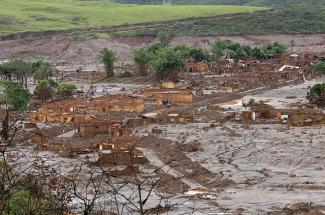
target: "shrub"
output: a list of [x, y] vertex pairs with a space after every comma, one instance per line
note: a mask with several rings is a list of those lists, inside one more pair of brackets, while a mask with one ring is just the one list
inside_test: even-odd
[[314, 67], [314, 72], [319, 75], [325, 75], [325, 62], [320, 62], [322, 61], [318, 62], [317, 62]]

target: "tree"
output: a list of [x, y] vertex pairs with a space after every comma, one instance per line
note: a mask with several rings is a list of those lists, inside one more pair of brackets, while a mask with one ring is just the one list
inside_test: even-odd
[[3, 139], [8, 140], [9, 124], [9, 119], [10, 111], [16, 110], [17, 111], [22, 110], [26, 110], [29, 102], [30, 96], [29, 92], [25, 89], [19, 84], [14, 82], [8, 81], [0, 81], [0, 101], [1, 103], [4, 107], [6, 111], [6, 114], [4, 119], [2, 123], [2, 127], [1, 134], [3, 138]]
[[155, 70], [156, 70], [157, 80], [176, 80], [177, 78], [177, 70], [183, 67], [184, 66], [183, 61], [180, 55], [175, 52], [175, 50], [171, 48], [163, 48], [156, 56], [152, 61], [152, 65]]
[[251, 52], [251, 56], [256, 59], [258, 60], [265, 59], [266, 57], [265, 53], [260, 49], [256, 47], [252, 49]]
[[35, 80], [48, 80], [50, 76], [51, 78], [56, 71], [56, 70], [53, 64], [40, 60], [35, 62], [32, 65], [32, 70], [33, 76]]
[[32, 71], [31, 64], [26, 61], [22, 59], [13, 59], [1, 65], [0, 66], [0, 73], [2, 77], [2, 79], [12, 81], [14, 81], [14, 79], [23, 86], [27, 89], [27, 80], [29, 76], [30, 76]]
[[149, 53], [147, 49], [141, 48], [140, 49], [136, 49], [133, 53], [133, 59], [135, 63], [136, 63], [138, 67], [138, 71], [141, 76], [146, 76], [148, 71], [148, 64], [152, 59], [152, 55]]
[[73, 94], [77, 89], [76, 85], [73, 83], [60, 83], [58, 86], [58, 91], [62, 96], [67, 97], [71, 97]]
[[243, 45], [242, 48], [245, 53], [247, 56], [251, 56], [252, 52], [252, 50], [251, 46], [247, 45]]
[[159, 53], [164, 47], [163, 45], [159, 43], [156, 43], [152, 45], [148, 48], [148, 52], [153, 55], [155, 55]]
[[186, 45], [184, 44], [180, 44], [182, 45], [175, 46], [174, 49], [177, 54], [183, 59], [187, 59], [187, 58], [191, 57], [191, 51], [192, 49]]
[[52, 98], [56, 88], [58, 87], [58, 85], [55, 81], [41, 80], [39, 80], [37, 85], [34, 91], [34, 95], [40, 100], [41, 100], [42, 105], [44, 100], [47, 100]]
[[[102, 172], [96, 171], [94, 167], [90, 169], [81, 165], [74, 175], [73, 176], [69, 178], [71, 187], [70, 190], [72, 195], [74, 196], [82, 203], [83, 207], [83, 215], [89, 215], [93, 213], [96, 201], [101, 197], [102, 193], [101, 193], [104, 175]], [[80, 179], [80, 178], [83, 178], [82, 183]]]
[[107, 77], [113, 77], [114, 75], [114, 63], [117, 59], [116, 53], [106, 48], [103, 48], [100, 52], [98, 56], [99, 60], [103, 65], [104, 63], [105, 72], [106, 70]]
[[159, 36], [158, 34], [160, 43], [163, 47], [167, 47], [169, 45], [170, 41], [169, 42], [170, 38], [170, 35], [169, 35], [165, 33], [160, 33]]
[[286, 46], [283, 45], [277, 42], [275, 42], [275, 43], [264, 46], [263, 48], [266, 54], [274, 56], [272, 55], [278, 55], [283, 54], [286, 50]]
[[320, 61], [316, 63], [314, 67], [314, 72], [319, 75], [325, 75], [325, 62]]
[[212, 44], [211, 52], [215, 59], [219, 59], [224, 56], [224, 53], [225, 45], [223, 41], [216, 41], [216, 42]]
[[206, 51], [202, 49], [198, 49], [195, 48], [191, 49], [190, 54], [190, 55], [195, 61], [196, 62], [201, 62], [208, 59], [208, 53], [206, 53]]

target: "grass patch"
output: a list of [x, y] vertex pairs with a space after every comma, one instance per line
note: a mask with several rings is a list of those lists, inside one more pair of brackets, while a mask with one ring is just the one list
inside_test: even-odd
[[115, 33], [114, 36], [156, 36], [163, 32], [173, 36], [194, 35], [204, 36], [225, 35], [234, 35], [257, 34], [267, 34], [282, 33], [286, 34], [303, 33], [321, 33], [325, 32], [325, 12], [324, 7], [313, 7], [303, 6], [299, 7], [295, 6], [296, 7], [288, 7], [282, 10], [277, 9], [273, 10], [258, 12], [237, 14], [235, 15], [210, 17], [206, 18], [194, 18], [188, 21], [180, 22], [176, 22], [167, 26], [158, 27], [153, 29], [142, 29]]
[[[266, 8], [261, 7], [218, 5], [211, 6], [209, 5], [171, 5], [167, 6], [157, 5], [135, 5], [114, 3], [102, 0], [95, 1], [87, 0], [81, 1], [73, 0], [0, 0], [1, 7], [0, 8], [0, 35], [18, 32], [31, 31], [64, 30], [74, 28], [94, 27], [141, 23], [146, 22], [172, 20], [190, 17], [210, 16], [244, 12], [250, 12], [258, 10], [265, 10]], [[9, 16], [13, 21], [7, 20]]]

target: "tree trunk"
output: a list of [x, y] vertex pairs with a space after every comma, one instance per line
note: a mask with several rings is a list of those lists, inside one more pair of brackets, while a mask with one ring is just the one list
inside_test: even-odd
[[9, 111], [7, 108], [6, 113], [6, 115], [2, 123], [2, 126], [1, 135], [4, 140], [8, 140], [9, 136]]
[[142, 185], [138, 185], [138, 191], [140, 208], [140, 215], [143, 215], [144, 213], [143, 207], [142, 196], [141, 189], [142, 191], [141, 186]]
[[110, 68], [106, 68], [107, 77], [110, 78], [110, 77], [114, 77], [114, 68], [112, 67]]
[[138, 71], [140, 76], [147, 76], [148, 74], [147, 69], [147, 65], [145, 64], [138, 64]]
[[25, 80], [25, 88], [27, 91], [28, 87], [27, 85], [28, 81], [28, 77], [26, 75]]

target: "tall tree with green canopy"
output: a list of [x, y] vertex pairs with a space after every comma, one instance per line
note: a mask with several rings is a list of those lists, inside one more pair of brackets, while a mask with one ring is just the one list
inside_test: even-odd
[[201, 62], [205, 60], [208, 60], [209, 57], [207, 52], [205, 50], [201, 49], [193, 48], [192, 50], [191, 48], [190, 55], [195, 61], [196, 62]]
[[141, 49], [136, 49], [133, 53], [133, 59], [134, 61], [137, 65], [139, 74], [142, 76], [146, 76], [148, 73], [148, 64], [152, 59], [152, 54], [149, 53], [147, 49], [143, 48], [139, 48]]
[[174, 47], [175, 52], [177, 52], [177, 53], [181, 58], [185, 59], [191, 57], [191, 48], [184, 44], [180, 44], [182, 45], [178, 45]]
[[30, 93], [19, 84], [11, 81], [0, 81], [0, 101], [3, 108], [5, 108], [6, 112], [5, 118], [3, 119], [2, 126], [1, 134], [3, 138], [3, 139], [7, 140], [8, 138], [9, 126], [9, 119], [10, 111], [14, 111], [26, 110], [28, 106], [30, 97]]
[[6, 80], [13, 81], [15, 80], [27, 89], [27, 80], [29, 76], [31, 76], [32, 71], [31, 64], [28, 62], [22, 59], [16, 58], [18, 59], [13, 59], [8, 62], [5, 63], [0, 65], [0, 73], [3, 79]]
[[34, 95], [40, 100], [41, 100], [42, 105], [44, 100], [48, 100], [52, 98], [56, 88], [58, 87], [58, 85], [55, 81], [51, 80], [39, 80], [34, 91]]
[[45, 61], [40, 60], [35, 62], [32, 65], [32, 71], [34, 79], [35, 80], [47, 80], [51, 77], [53, 76], [56, 71], [56, 70], [53, 64], [50, 63]]
[[212, 44], [211, 51], [212, 54], [215, 59], [219, 59], [224, 56], [225, 45], [223, 41], [216, 41], [216, 42]]
[[173, 48], [167, 48], [169, 47], [162, 49], [155, 57], [152, 61], [151, 63], [153, 67], [156, 71], [156, 74], [157, 80], [164, 80], [175, 81], [177, 78], [177, 70], [183, 67], [184, 65], [183, 61], [181, 57]]
[[100, 52], [98, 56], [100, 63], [104, 64], [105, 72], [106, 70], [107, 77], [113, 77], [114, 75], [114, 64], [117, 59], [116, 53], [112, 51], [107, 48], [103, 48]]

